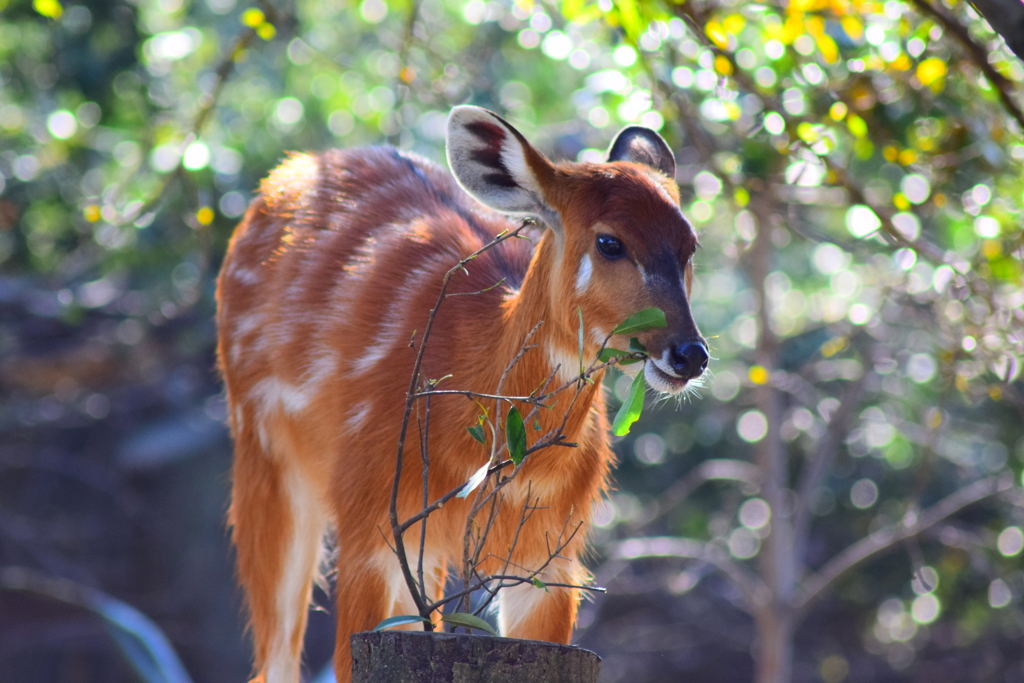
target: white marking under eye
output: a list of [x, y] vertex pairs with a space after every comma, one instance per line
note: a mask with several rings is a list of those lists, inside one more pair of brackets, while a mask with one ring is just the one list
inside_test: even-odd
[[592, 274], [592, 263], [589, 254], [584, 254], [579, 263], [575, 285], [575, 290], [577, 294], [581, 294], [588, 288]]

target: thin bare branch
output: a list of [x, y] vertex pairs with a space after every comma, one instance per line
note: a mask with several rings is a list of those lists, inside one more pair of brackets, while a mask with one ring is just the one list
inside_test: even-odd
[[692, 470], [683, 478], [671, 486], [656, 500], [651, 514], [645, 518], [645, 527], [667, 514], [687, 498], [698, 488], [706, 482], [717, 480], [738, 482], [756, 487], [760, 485], [760, 470], [754, 465], [744, 461], [729, 459], [711, 459], [703, 462]]
[[[406, 529], [398, 520], [398, 494], [403, 464], [405, 445], [409, 422], [419, 383], [423, 358], [438, 311], [445, 299], [445, 294], [452, 277], [457, 271], [465, 269], [465, 265], [485, 251], [516, 235], [526, 227], [525, 221], [519, 228], [501, 233], [490, 242], [462, 259], [445, 273], [435, 304], [430, 312], [415, 360], [406, 397], [406, 401], [397, 445], [396, 462], [389, 509], [389, 519], [394, 539], [394, 548], [406, 583], [420, 616], [429, 619], [431, 612], [417, 589], [416, 580], [410, 568], [404, 543], [403, 534]], [[425, 630], [432, 630], [432, 623], [424, 623]], [[425, 549], [421, 545], [420, 554]]]
[[693, 539], [674, 537], [647, 537], [624, 539], [608, 546], [610, 559], [627, 560], [655, 557], [675, 557], [703, 561], [717, 568], [730, 579], [741, 592], [751, 613], [761, 608], [770, 600], [768, 588], [759, 576], [745, 567], [731, 560], [725, 550], [715, 543], [704, 542]]
[[925, 532], [962, 509], [1013, 487], [1012, 476], [1001, 475], [980, 480], [961, 488], [915, 516], [911, 515], [900, 522], [882, 528], [848, 547], [801, 583], [794, 603], [795, 610], [804, 611], [831, 586], [850, 571], [876, 556], [892, 550], [905, 540]]

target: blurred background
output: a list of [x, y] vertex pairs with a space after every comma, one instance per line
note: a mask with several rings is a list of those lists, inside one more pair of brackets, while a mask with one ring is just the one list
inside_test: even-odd
[[[598, 161], [619, 127], [634, 122], [659, 130], [676, 152], [684, 212], [701, 233], [693, 312], [712, 349], [711, 369], [698, 395], [652, 403], [618, 449], [617, 490], [597, 510], [591, 567], [607, 594], [583, 605], [576, 641], [604, 657], [602, 681], [824, 681], [1024, 681], [1024, 509], [1020, 472], [1024, 463], [1024, 355], [1022, 65], [998, 33], [1024, 5], [1008, 0], [991, 24], [960, 0], [665, 1], [341, 0], [0, 0], [0, 677], [5, 681], [244, 681], [250, 657], [225, 523], [230, 461], [223, 394], [214, 366], [214, 279], [229, 236], [262, 177], [290, 150], [389, 142], [442, 162], [445, 122], [450, 106], [467, 102], [500, 111], [551, 157]], [[310, 676], [330, 659], [332, 616], [314, 611], [306, 648]], [[610, 409], [625, 397], [629, 381], [609, 376]]]

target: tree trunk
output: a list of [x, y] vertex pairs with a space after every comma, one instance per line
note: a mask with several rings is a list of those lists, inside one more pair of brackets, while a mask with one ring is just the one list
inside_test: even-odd
[[432, 633], [408, 631], [359, 632], [351, 637], [353, 683], [535, 683], [596, 683], [600, 666], [600, 658], [592, 652], [575, 647], [544, 642], [463, 634]]
[[755, 656], [756, 666], [755, 683], [791, 683], [792, 673], [794, 624], [792, 618], [780, 616], [770, 607], [766, 607], [764, 613], [757, 616], [757, 641], [755, 645]]

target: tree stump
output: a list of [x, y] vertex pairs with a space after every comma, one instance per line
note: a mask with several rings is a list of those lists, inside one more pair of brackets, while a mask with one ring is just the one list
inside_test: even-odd
[[465, 634], [434, 633], [409, 631], [356, 632], [350, 639], [353, 664], [351, 677], [354, 683], [596, 683], [600, 667], [600, 658], [592, 652], [575, 647], [545, 642]]

